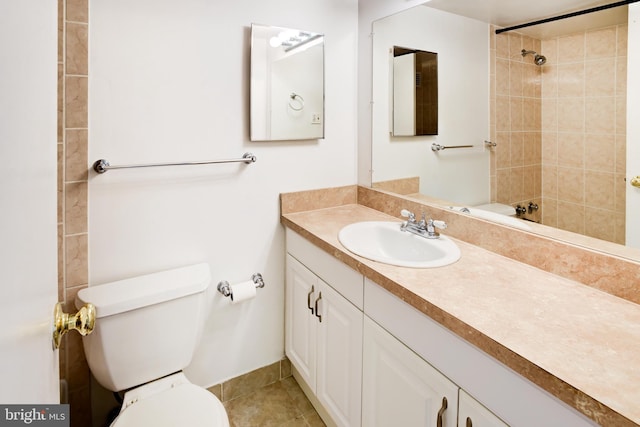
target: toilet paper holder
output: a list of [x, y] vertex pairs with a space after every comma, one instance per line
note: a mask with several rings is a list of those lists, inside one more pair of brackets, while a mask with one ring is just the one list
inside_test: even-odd
[[[220, 281], [217, 286], [217, 290], [225, 297], [231, 297], [232, 293], [231, 287], [228, 281]], [[256, 273], [252, 275], [252, 280], [254, 283], [256, 288], [264, 288], [265, 284], [261, 273]]]

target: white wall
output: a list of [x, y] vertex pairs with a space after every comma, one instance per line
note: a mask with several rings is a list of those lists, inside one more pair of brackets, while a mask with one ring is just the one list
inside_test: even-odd
[[[416, 176], [420, 176], [420, 193], [471, 205], [490, 202], [489, 165], [489, 151], [484, 149], [483, 141], [489, 138], [489, 68], [488, 60], [489, 38], [489, 25], [483, 22], [422, 6], [373, 22], [373, 63], [372, 160], [374, 182]], [[390, 83], [392, 79], [391, 56], [389, 50], [393, 45], [438, 53], [439, 134], [435, 136], [403, 137], [391, 137], [389, 115], [391, 110]], [[431, 149], [432, 142], [447, 146], [475, 145], [479, 148], [454, 149], [435, 153]]]
[[[216, 292], [213, 309], [205, 331], [204, 341], [187, 373], [195, 383], [208, 386], [279, 360], [284, 355], [284, 238], [279, 220], [278, 193], [356, 183], [356, 126], [357, 0], [298, 1], [290, 0], [221, 2], [217, 0], [90, 0], [89, 159], [107, 158], [112, 164], [121, 164], [235, 158], [250, 150], [259, 158], [256, 163], [108, 171], [105, 175], [91, 175], [89, 193], [89, 253], [90, 285], [201, 261], [210, 263], [214, 288], [220, 280], [235, 282], [249, 279], [254, 272], [262, 272], [266, 285], [254, 300], [233, 306]], [[306, 29], [325, 34], [326, 103], [325, 140], [266, 143], [249, 141], [249, 52], [251, 23]]]

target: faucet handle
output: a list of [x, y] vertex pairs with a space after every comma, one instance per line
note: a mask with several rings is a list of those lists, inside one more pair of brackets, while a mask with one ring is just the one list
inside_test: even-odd
[[408, 218], [408, 219], [410, 222], [414, 222], [415, 220], [415, 214], [405, 209], [402, 209], [400, 213], [402, 217]]
[[439, 220], [432, 220], [432, 224], [437, 228], [442, 229], [446, 229], [447, 227], [447, 225], [445, 221]]

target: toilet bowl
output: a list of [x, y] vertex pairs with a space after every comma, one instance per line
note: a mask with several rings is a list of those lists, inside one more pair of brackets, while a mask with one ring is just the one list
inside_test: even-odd
[[182, 371], [190, 362], [201, 337], [205, 319], [210, 309], [210, 274], [208, 264], [199, 264], [84, 288], [76, 296], [76, 307], [89, 302], [96, 307], [96, 323], [92, 334], [82, 337], [87, 362], [94, 377], [106, 389], [116, 392], [125, 391], [122, 408], [110, 427], [148, 426], [161, 427], [167, 426], [228, 427], [229, 423], [225, 409], [217, 397], [205, 389], [190, 382]]

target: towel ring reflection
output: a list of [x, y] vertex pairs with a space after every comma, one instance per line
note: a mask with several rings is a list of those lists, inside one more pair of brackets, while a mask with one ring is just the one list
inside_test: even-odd
[[288, 105], [291, 109], [295, 111], [299, 111], [303, 110], [304, 106], [304, 99], [299, 95], [295, 93], [291, 93], [290, 98], [291, 99], [288, 104]]

